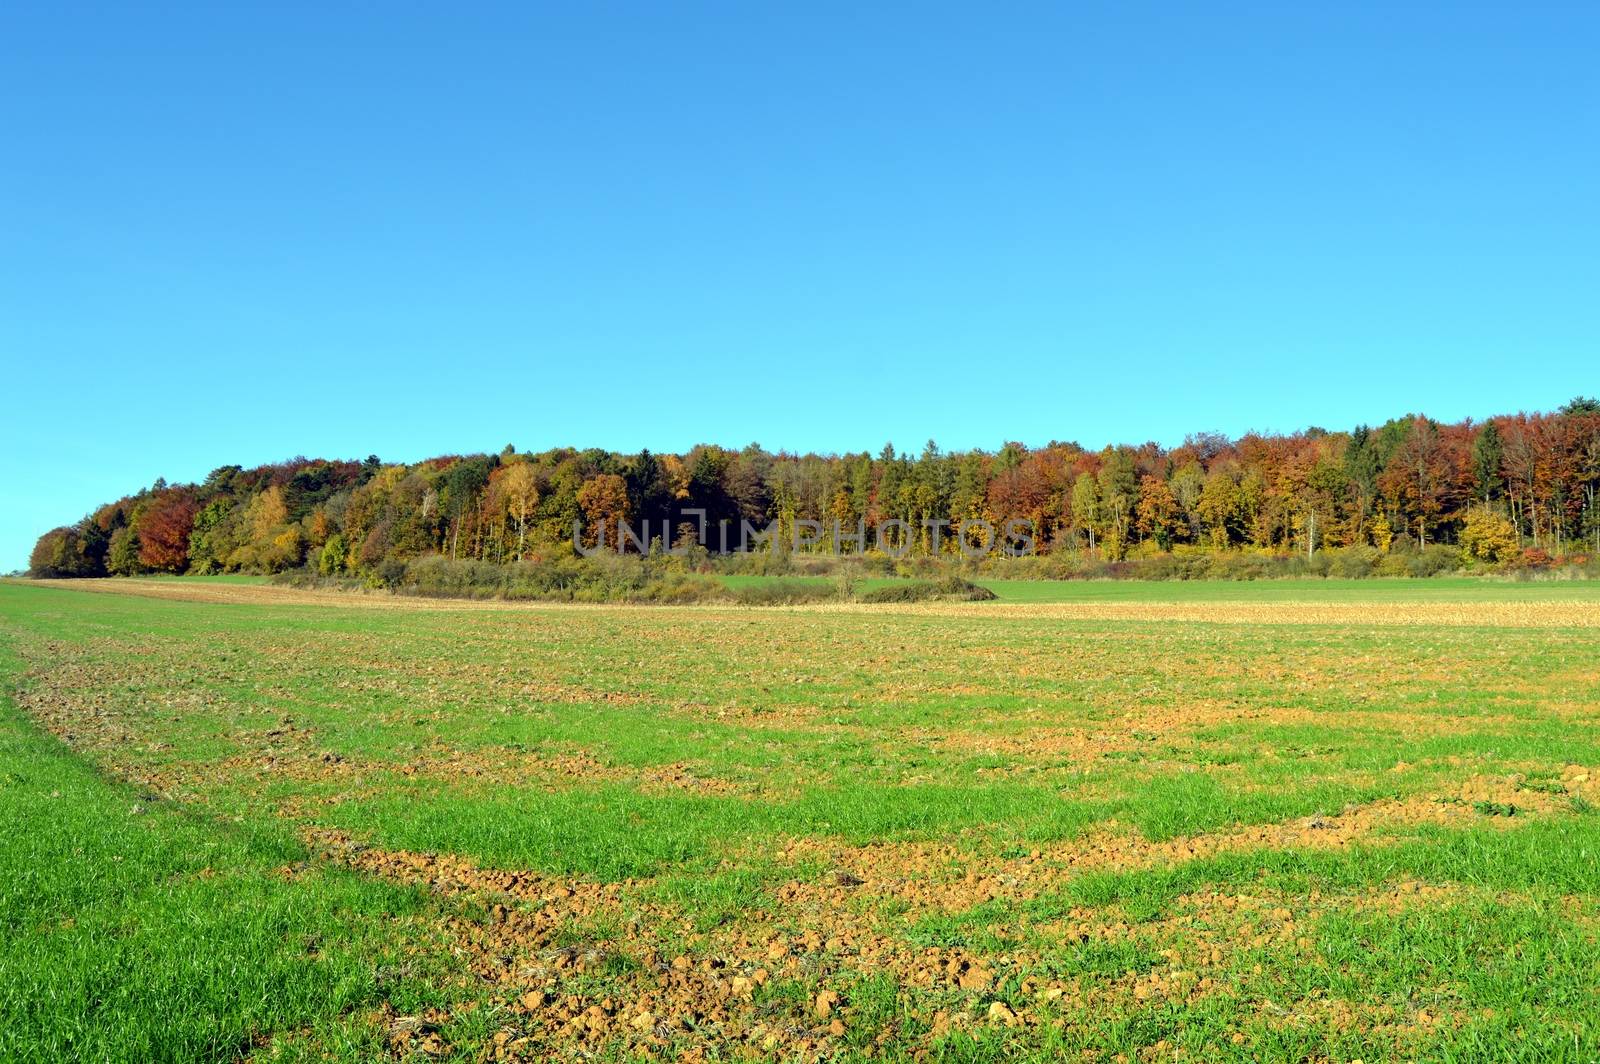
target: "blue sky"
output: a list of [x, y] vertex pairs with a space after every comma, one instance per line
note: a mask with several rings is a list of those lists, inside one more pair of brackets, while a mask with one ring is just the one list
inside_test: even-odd
[[572, 445], [677, 450], [700, 441], [820, 450], [1047, 442], [1179, 441], [1187, 431], [1344, 427], [1418, 409], [1446, 419], [1554, 405], [1600, 387], [1600, 9], [1593, 5], [729, 4], [7, 5], [0, 13], [0, 363], [8, 399], [0, 426], [0, 569], [23, 565], [35, 535], [154, 479], [199, 480], [212, 466], [310, 456], [415, 459], [438, 453]]

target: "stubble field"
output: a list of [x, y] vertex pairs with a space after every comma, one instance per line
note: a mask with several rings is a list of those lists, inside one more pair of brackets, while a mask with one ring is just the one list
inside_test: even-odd
[[1600, 588], [1463, 582], [1003, 587], [999, 603], [773, 609], [507, 606], [334, 595], [232, 583], [85, 581], [74, 587], [0, 584], [0, 818], [0, 1058], [11, 1059], [890, 1059], [1595, 1059], [1600, 1049]]

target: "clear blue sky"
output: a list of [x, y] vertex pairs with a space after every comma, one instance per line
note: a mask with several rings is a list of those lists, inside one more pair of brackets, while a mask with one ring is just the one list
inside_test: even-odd
[[154, 479], [197, 480], [215, 465], [309, 456], [415, 459], [437, 453], [573, 445], [678, 450], [700, 441], [820, 450], [1047, 442], [1178, 441], [1187, 431], [1344, 427], [1418, 409], [1446, 419], [1555, 404], [1600, 387], [1600, 11], [1594, 4], [847, 4], [165, 5], [18, 3], [0, 10], [0, 361], [5, 387], [0, 569], [23, 565], [35, 535]]

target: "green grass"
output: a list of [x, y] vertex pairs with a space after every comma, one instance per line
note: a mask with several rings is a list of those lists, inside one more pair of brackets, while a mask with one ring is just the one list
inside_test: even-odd
[[[303, 849], [272, 823], [218, 824], [132, 787], [102, 778], [53, 738], [41, 734], [6, 701], [0, 703], [0, 818], [10, 827], [0, 835], [0, 1060], [232, 1060], [279, 1035], [316, 1027], [322, 1045], [362, 1057], [377, 1047], [355, 1010], [389, 1000], [409, 1008], [433, 993], [426, 980], [379, 981], [401, 958], [394, 931], [420, 916], [421, 898], [395, 885], [308, 863]], [[8, 680], [15, 680], [17, 661], [6, 655], [0, 661]], [[281, 870], [298, 866], [305, 870], [292, 883]]]
[[[928, 1049], [952, 1061], [1185, 1052], [1208, 1059], [1588, 1059], [1596, 1052], [1594, 941], [1600, 914], [1600, 814], [1573, 766], [1600, 767], [1600, 632], [1590, 628], [1168, 623], [1054, 618], [1045, 612], [765, 611], [649, 608], [382, 609], [159, 600], [0, 584], [0, 671], [15, 696], [0, 718], [0, 900], [0, 1059], [230, 1059], [246, 1054], [364, 1058], [384, 1050], [375, 1010], [447, 1009], [453, 1051], [476, 1057], [495, 1034], [557, 1038], [505, 1004], [506, 985], [455, 982], [451, 945], [469, 941], [494, 899], [429, 896], [306, 853], [298, 829], [339, 829], [382, 849], [428, 852], [610, 888], [614, 900], [504, 961], [510, 987], [557, 949], [607, 947], [599, 967], [553, 977], [560, 992], [589, 1001], [631, 998], [656, 985], [658, 964], [679, 954], [748, 971], [769, 961], [766, 942], [847, 928], [852, 940], [796, 954], [730, 1023], [802, 1030], [819, 986], [841, 989], [847, 1031], [827, 1044], [844, 1060]], [[994, 585], [1005, 601], [1037, 589], [1075, 601], [1363, 601], [1384, 609], [1408, 602], [1584, 601], [1589, 585], [1438, 581]], [[1445, 823], [1384, 826], [1342, 848], [1313, 848], [1291, 829], [1304, 818], [1391, 799], [1448, 811]], [[919, 977], [915, 957], [983, 959], [995, 976], [982, 990]], [[1185, 858], [1184, 840], [1271, 825], [1260, 843]], [[997, 999], [1038, 1021], [1022, 1029], [987, 1022]], [[1212, 980], [1209, 993], [1159, 989], [1186, 972]], [[664, 1048], [677, 1052], [713, 1035], [684, 1028]], [[817, 887], [842, 867], [865, 884]], [[1427, 888], [1394, 904], [1383, 899], [1408, 882]], [[626, 1039], [591, 1048], [626, 1057]]]
[[1347, 890], [1405, 880], [1466, 884], [1492, 892], [1537, 889], [1550, 899], [1566, 895], [1600, 895], [1600, 815], [1578, 814], [1538, 823], [1513, 833], [1479, 828], [1456, 830], [1422, 828], [1398, 838], [1331, 852], [1290, 848], [1241, 852], [1152, 870], [1095, 872], [1078, 878], [1063, 898], [1038, 900], [1039, 911], [1058, 911], [1064, 906], [1122, 904], [1146, 919], [1162, 913], [1177, 897], [1207, 888], [1261, 884], [1280, 894], [1304, 894], [1314, 890]]
[[1035, 580], [981, 579], [977, 581], [1007, 602], [1242, 602], [1329, 601], [1382, 603], [1407, 602], [1466, 602], [1600, 600], [1600, 581], [1518, 581], [1489, 577], [1339, 579], [1333, 578], [1267, 579], [1243, 581]]

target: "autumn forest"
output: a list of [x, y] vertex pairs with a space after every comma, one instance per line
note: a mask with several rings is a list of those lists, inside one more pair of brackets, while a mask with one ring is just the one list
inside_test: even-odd
[[1114, 562], [1175, 552], [1304, 553], [1355, 547], [1385, 554], [1447, 544], [1488, 565], [1600, 552], [1600, 402], [1578, 398], [1554, 413], [1523, 413], [1449, 424], [1414, 415], [1347, 431], [1306, 430], [1289, 435], [1192, 435], [1170, 450], [1152, 443], [1087, 450], [1071, 442], [946, 453], [931, 441], [915, 455], [886, 445], [879, 454], [803, 455], [702, 445], [682, 454], [619, 454], [597, 449], [445, 456], [410, 464], [301, 458], [253, 469], [221, 465], [200, 484], [154, 484], [41, 536], [30, 560], [34, 575], [63, 577], [151, 573], [279, 572], [301, 568], [323, 574], [377, 574], [387, 564], [432, 555], [502, 564], [573, 553], [573, 528], [620, 522], [644, 529], [643, 551], [667, 529], [687, 534], [686, 511], [704, 511], [709, 524], [816, 521], [875, 531], [891, 522], [908, 550], [931, 550], [930, 522], [1024, 519], [1038, 532], [1038, 553]]

